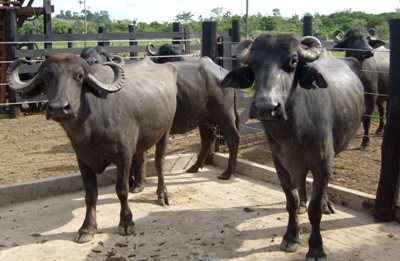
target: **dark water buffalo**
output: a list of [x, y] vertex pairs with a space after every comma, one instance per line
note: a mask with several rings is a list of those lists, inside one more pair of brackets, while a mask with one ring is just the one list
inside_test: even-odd
[[[150, 55], [165, 56], [168, 57], [159, 57], [153, 61], [158, 63], [173, 62], [178, 68], [178, 74], [177, 83], [178, 87], [177, 104], [177, 108], [170, 134], [184, 134], [198, 127], [201, 139], [201, 148], [196, 163], [186, 171], [190, 173], [194, 173], [204, 166], [206, 159], [216, 135], [214, 127], [217, 123], [223, 135], [229, 149], [229, 160], [227, 170], [217, 177], [223, 179], [229, 179], [231, 175], [235, 172], [238, 149], [240, 140], [240, 136], [238, 131], [239, 119], [235, 106], [235, 90], [227, 88], [220, 88], [219, 84], [228, 72], [228, 71], [212, 62], [212, 60], [206, 57], [200, 58], [176, 56], [183, 53], [174, 45], [168, 44], [162, 45], [156, 54], [151, 49], [155, 47], [149, 44], [147, 48]], [[145, 158], [141, 157], [141, 162], [136, 162], [134, 183], [131, 181], [131, 192], [139, 192], [143, 191], [146, 178]], [[123, 68], [131, 65], [127, 64]]]
[[169, 134], [176, 108], [176, 88], [177, 67], [172, 64], [159, 65], [154, 63], [147, 58], [129, 67], [122, 68], [114, 63], [90, 66], [81, 58], [72, 54], [57, 54], [46, 59], [40, 67], [36, 76], [30, 81], [25, 83], [21, 82], [18, 76], [18, 67], [26, 60], [17, 60], [10, 65], [7, 74], [8, 85], [14, 90], [21, 93], [31, 93], [45, 88], [49, 101], [46, 111], [46, 118], [59, 122], [66, 132], [76, 153], [78, 163], [81, 173], [85, 190], [86, 216], [82, 226], [76, 236], [75, 241], [81, 243], [91, 240], [97, 228], [96, 215], [96, 204], [98, 196], [96, 173], [102, 173], [108, 165], [114, 163], [117, 167], [116, 190], [121, 206], [118, 234], [127, 235], [134, 233], [134, 224], [128, 202], [129, 188], [129, 178], [132, 167], [132, 160], [135, 155], [139, 156], [156, 144], [155, 164], [158, 175], [158, 184], [157, 191], [159, 204], [169, 204], [168, 194], [163, 177], [163, 170], [164, 158]]
[[181, 61], [194, 60], [199, 59], [200, 53], [200, 52], [193, 53], [190, 55], [185, 55], [185, 54], [179, 47], [179, 46], [171, 44], [165, 44], [161, 46], [157, 52], [153, 51], [154, 47], [155, 46], [151, 43], [147, 45], [146, 50], [150, 56], [157, 56], [151, 59], [157, 63], [173, 62], [177, 61]]
[[125, 61], [121, 56], [117, 55], [113, 55], [109, 54], [105, 47], [101, 46], [97, 46], [93, 47], [88, 47], [84, 48], [81, 52], [81, 57], [85, 60], [86, 60], [89, 65], [100, 64], [111, 61], [115, 62], [121, 65], [125, 63]]
[[280, 245], [281, 250], [288, 252], [295, 252], [300, 244], [299, 233], [298, 208], [305, 195], [304, 186], [307, 174], [310, 170], [314, 179], [308, 213], [312, 228], [309, 240], [309, 249], [306, 260], [326, 260], [320, 229], [323, 199], [332, 170], [334, 157], [348, 145], [355, 135], [362, 115], [363, 107], [363, 90], [362, 83], [352, 69], [360, 69], [359, 63], [354, 59], [344, 62], [322, 49], [319, 40], [313, 37], [304, 37], [300, 41], [292, 35], [277, 35], [263, 34], [253, 41], [249, 40], [239, 43], [237, 56], [240, 62], [249, 66], [232, 70], [222, 82], [220, 86], [231, 86], [245, 88], [254, 85], [255, 91], [254, 100], [250, 109], [250, 117], [262, 121], [272, 153], [273, 161], [287, 200], [286, 206], [289, 216], [287, 230]]
[[380, 122], [375, 134], [382, 134], [384, 127], [384, 114], [385, 110], [384, 105], [388, 98], [389, 78], [389, 50], [383, 46], [386, 44], [378, 39], [378, 34], [376, 30], [367, 31], [366, 29], [351, 29], [345, 34], [343, 39], [339, 38], [339, 35], [343, 33], [340, 30], [334, 31], [333, 38], [336, 44], [334, 48], [345, 49], [345, 57], [354, 57], [361, 63], [362, 67], [360, 77], [364, 87], [365, 93], [365, 109], [363, 119], [364, 134], [360, 148], [360, 149], [364, 151], [370, 148], [369, 131], [372, 115], [376, 104], [377, 105], [380, 118]]
[[[187, 61], [182, 57], [165, 57], [165, 60], [160, 57], [155, 61], [158, 63], [173, 61], [178, 68], [178, 73], [177, 84], [178, 88], [177, 103], [177, 109], [171, 130], [171, 134], [183, 134], [198, 127], [201, 139], [201, 148], [196, 163], [187, 170], [187, 172], [194, 173], [204, 166], [206, 159], [216, 135], [214, 127], [217, 123], [229, 148], [229, 159], [228, 166], [225, 172], [218, 176], [219, 179], [229, 179], [235, 171], [240, 136], [238, 131], [239, 119], [235, 106], [235, 89], [230, 89], [220, 88], [219, 84], [229, 71], [214, 63], [211, 59], [207, 57], [192, 59]], [[145, 179], [145, 174], [137, 174], [135, 178], [135, 184], [131, 190], [135, 192], [143, 191]], [[159, 50], [158, 55], [169, 55], [178, 54], [179, 50], [170, 45], [163, 45]]]

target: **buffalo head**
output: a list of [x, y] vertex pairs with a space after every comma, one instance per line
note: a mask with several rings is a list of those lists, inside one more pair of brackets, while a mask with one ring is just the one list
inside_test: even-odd
[[105, 47], [101, 46], [97, 46], [93, 47], [87, 47], [82, 50], [80, 56], [85, 60], [86, 60], [89, 65], [100, 64], [107, 62], [115, 62], [119, 64], [124, 64], [125, 62], [123, 58], [121, 56], [117, 55], [113, 55], [109, 54]]
[[333, 35], [333, 39], [336, 44], [333, 48], [340, 51], [346, 51], [346, 57], [353, 57], [360, 61], [363, 59], [372, 57], [374, 54], [374, 49], [375, 49], [386, 44], [382, 41], [378, 40], [378, 34], [377, 30], [373, 29], [367, 30], [362, 28], [350, 29], [341, 39], [340, 35], [344, 34], [341, 30], [336, 30]]
[[246, 40], [240, 43], [237, 49], [237, 57], [240, 62], [249, 66], [234, 69], [227, 75], [221, 83], [221, 87], [233, 87], [246, 88], [251, 87], [254, 82], [255, 93], [255, 97], [250, 109], [250, 117], [264, 121], [283, 120], [287, 118], [285, 107], [293, 92], [297, 85], [307, 89], [319, 87], [326, 87], [326, 83], [321, 75], [313, 68], [308, 67], [307, 64], [318, 59], [322, 49], [321, 43], [317, 38], [308, 36], [303, 38], [299, 41], [294, 35], [278, 35], [264, 34], [257, 37], [254, 41]]
[[[31, 93], [39, 90], [46, 93], [49, 101], [46, 110], [46, 117], [60, 120], [64, 118], [75, 118], [82, 106], [82, 94], [90, 92], [97, 96], [118, 91], [122, 88], [125, 82], [124, 70], [118, 65], [112, 62], [104, 63], [104, 69], [100, 64], [94, 68], [90, 67], [83, 59], [73, 54], [56, 54], [46, 59], [41, 65], [36, 75], [30, 81], [22, 82], [19, 77], [19, 68], [22, 64], [28, 62], [24, 59], [19, 59], [10, 64], [7, 71], [7, 81], [10, 88], [19, 93]], [[105, 67], [110, 67], [114, 73], [114, 77], [112, 81], [106, 79], [100, 75], [102, 70], [104, 75], [108, 72]]]
[[[158, 52], [154, 52], [155, 46], [151, 43], [150, 43], [146, 46], [146, 50], [150, 56], [158, 56], [153, 59], [154, 62], [158, 63], [173, 62], [178, 61], [182, 61], [186, 60], [181, 56], [184, 54], [180, 48], [176, 45], [166, 44], [162, 45], [159, 49]], [[164, 57], [157, 57], [159, 56], [166, 56]]]

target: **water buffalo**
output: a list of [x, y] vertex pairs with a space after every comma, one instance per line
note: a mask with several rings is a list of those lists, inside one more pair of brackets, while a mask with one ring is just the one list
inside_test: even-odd
[[222, 87], [229, 86], [247, 88], [254, 84], [255, 91], [254, 100], [250, 109], [250, 117], [262, 121], [267, 139], [271, 149], [274, 164], [287, 200], [286, 206], [289, 216], [287, 230], [280, 245], [280, 249], [287, 252], [293, 252], [298, 249], [300, 228], [298, 213], [300, 202], [306, 196], [304, 186], [307, 174], [310, 170], [314, 179], [308, 214], [312, 228], [309, 240], [309, 250], [306, 256], [308, 260], [326, 260], [320, 230], [323, 200], [332, 170], [334, 157], [345, 148], [355, 136], [363, 110], [363, 86], [355, 72], [361, 68], [355, 58], [344, 61], [336, 58], [325, 50], [322, 50], [320, 40], [310, 36], [298, 40], [294, 35], [286, 34], [281, 35], [263, 34], [253, 41], [249, 40], [240, 43], [237, 50], [238, 61], [249, 66], [232, 70], [221, 83]]
[[[238, 131], [239, 125], [239, 119], [235, 105], [235, 89], [230, 89], [220, 88], [219, 84], [228, 72], [227, 70], [214, 63], [210, 58], [205, 57], [187, 60], [182, 57], [159, 57], [155, 62], [160, 63], [171, 61], [178, 67], [177, 87], [178, 85], [177, 108], [170, 134], [183, 134], [199, 126], [201, 141], [201, 148], [196, 163], [186, 171], [190, 173], [194, 173], [204, 166], [206, 159], [216, 135], [214, 127], [217, 123], [229, 148], [229, 160], [227, 170], [218, 176], [219, 179], [229, 179], [235, 171], [240, 136]], [[160, 47], [158, 54], [159, 56], [176, 54], [180, 52], [171, 45], [166, 44]], [[131, 191], [138, 192], [144, 189], [145, 175], [138, 174], [135, 178], [135, 183]]]
[[101, 46], [96, 46], [94, 47], [87, 47], [82, 50], [80, 56], [85, 60], [86, 60], [89, 65], [92, 65], [100, 63], [100, 64], [111, 61], [120, 64], [120, 65], [125, 63], [125, 61], [121, 56], [117, 55], [113, 55], [109, 54], [105, 47]]
[[14, 61], [9, 67], [7, 73], [8, 86], [19, 93], [32, 93], [45, 88], [49, 102], [46, 109], [46, 118], [59, 122], [66, 132], [75, 151], [85, 190], [86, 216], [82, 226], [75, 237], [75, 241], [81, 243], [91, 240], [97, 228], [96, 215], [96, 204], [98, 196], [96, 173], [102, 173], [108, 165], [114, 163], [117, 167], [116, 190], [121, 206], [118, 234], [127, 235], [134, 233], [134, 224], [131, 211], [128, 204], [129, 186], [129, 179], [134, 155], [139, 157], [147, 150], [156, 144], [155, 164], [158, 176], [158, 184], [157, 191], [159, 204], [169, 204], [169, 199], [163, 176], [163, 170], [164, 158], [169, 134], [176, 108], [176, 97], [177, 89], [176, 85], [177, 69], [172, 63], [160, 65], [154, 63], [148, 58], [123, 69], [118, 64], [112, 62], [90, 66], [81, 58], [73, 54], [58, 54], [49, 57], [41, 65], [36, 75], [31, 81], [23, 83], [18, 76], [19, 66], [26, 61], [22, 59]]
[[[190, 173], [194, 173], [204, 166], [206, 159], [216, 135], [214, 127], [217, 123], [222, 132], [226, 141], [229, 151], [229, 159], [228, 166], [225, 172], [218, 176], [219, 179], [229, 179], [235, 171], [240, 136], [238, 131], [239, 119], [235, 106], [235, 89], [226, 88], [220, 88], [219, 84], [228, 71], [212, 62], [212, 60], [206, 57], [193, 59], [186, 61], [187, 57], [177, 56], [179, 57], [166, 57], [163, 59], [157, 58], [156, 63], [164, 63], [170, 61], [178, 61], [173, 63], [178, 67], [178, 76], [177, 83], [178, 87], [177, 104], [177, 108], [170, 134], [183, 134], [198, 127], [201, 139], [201, 148], [196, 163], [186, 171]], [[134, 183], [131, 184], [131, 192], [139, 192], [143, 191], [146, 178], [145, 166], [144, 162], [137, 162], [135, 170]], [[161, 47], [157, 55], [175, 55], [180, 53], [179, 49], [167, 44]], [[149, 55], [156, 55], [153, 51]]]
[[194, 60], [198, 59], [201, 55], [201, 51], [197, 51], [194, 53], [189, 54], [191, 55], [186, 55], [179, 47], [179, 46], [171, 44], [165, 44], [161, 46], [157, 52], [153, 51], [154, 47], [155, 48], [153, 44], [149, 43], [146, 47], [146, 49], [147, 53], [151, 56], [153, 56], [153, 61], [157, 63], [173, 62], [178, 61], [183, 61]]
[[372, 115], [376, 104], [380, 117], [378, 129], [376, 130], [376, 134], [382, 134], [384, 127], [384, 115], [385, 109], [383, 105], [388, 100], [389, 76], [389, 50], [384, 47], [385, 43], [379, 40], [377, 30], [368, 30], [359, 28], [357, 29], [351, 29], [345, 34], [343, 39], [339, 38], [339, 35], [343, 33], [340, 30], [334, 31], [333, 38], [336, 44], [334, 47], [335, 49], [345, 51], [345, 57], [355, 57], [361, 64], [362, 68], [360, 77], [364, 87], [365, 93], [365, 108], [364, 115], [362, 119], [363, 123], [364, 133], [360, 149], [364, 151], [370, 148], [369, 131]]

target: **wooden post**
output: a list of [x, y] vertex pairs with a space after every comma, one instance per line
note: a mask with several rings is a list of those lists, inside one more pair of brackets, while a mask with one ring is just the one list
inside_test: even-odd
[[[68, 48], [73, 48], [73, 42], [68, 42]], [[71, 28], [68, 29], [68, 34], [73, 34], [73, 29]]]
[[[172, 40], [172, 44], [175, 45], [179, 45], [179, 49], [182, 51], [184, 49], [183, 45], [182, 38], [173, 38]], [[173, 32], [180, 32], [181, 30], [181, 23], [177, 22], [174, 22], [173, 25]]]
[[400, 114], [400, 60], [398, 59], [400, 56], [400, 19], [394, 19], [389, 21], [390, 37], [390, 58], [389, 81], [388, 107], [387, 112], [387, 122], [384, 130], [384, 134], [381, 149], [381, 170], [379, 182], [376, 195], [375, 208], [375, 218], [380, 221], [388, 222], [393, 220], [395, 207], [399, 192], [399, 173], [400, 151], [400, 121], [397, 119]]
[[[51, 13], [51, 0], [43, 0], [44, 10], [44, 34], [46, 35], [50, 35], [52, 34], [52, 30]], [[52, 43], [45, 43], [44, 45], [45, 49], [52, 49]]]
[[313, 17], [311, 16], [304, 16], [303, 29], [303, 36], [313, 36], [313, 25], [312, 27]]
[[[136, 40], [134, 39], [130, 39], [129, 42], [129, 46], [137, 46], [138, 44], [138, 42], [133, 40]], [[129, 57], [130, 55], [129, 59], [132, 60], [133, 60], [138, 58], [131, 58], [133, 57], [137, 57], [137, 52], [130, 52]], [[129, 25], [128, 29], [130, 34], [131, 33], [134, 34], [135, 30], [135, 29], [133, 25]]]
[[217, 22], [203, 22], [202, 25], [202, 56], [207, 56], [211, 58], [215, 63], [218, 63], [217, 58], [218, 53], [217, 42]]
[[[13, 42], [14, 38], [17, 34], [17, 26], [16, 9], [5, 10], [6, 32], [6, 42]], [[9, 119], [19, 118], [21, 115], [20, 105], [9, 105]], [[7, 61], [15, 61], [15, 52], [17, 48], [17, 44], [7, 44]], [[7, 86], [8, 100], [9, 103], [17, 103], [17, 94]]]
[[[98, 45], [100, 46], [104, 46], [105, 47], [110, 46], [110, 42], [108, 41], [98, 41]], [[108, 29], [103, 27], [99, 27], [98, 30], [98, 32], [99, 34], [104, 33], [108, 33]]]
[[[235, 43], [239, 43], [241, 41], [240, 30], [240, 20], [232, 20], [232, 30], [231, 41]], [[232, 67], [233, 69], [241, 66], [241, 64], [235, 59], [236, 60], [232, 60]], [[230, 57], [234, 58], [232, 57], [236, 58], [236, 54], [234, 54]]]
[[189, 54], [191, 53], [190, 40], [190, 29], [188, 28], [183, 28], [184, 32], [184, 40], [187, 40], [183, 43], [184, 47], [185, 54]]

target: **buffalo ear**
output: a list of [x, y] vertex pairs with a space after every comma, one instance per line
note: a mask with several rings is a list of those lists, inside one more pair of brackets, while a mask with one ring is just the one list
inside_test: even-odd
[[379, 48], [378, 47], [386, 45], [386, 43], [380, 40], [371, 40], [370, 39], [369, 44], [373, 49]]
[[241, 67], [233, 70], [227, 74], [220, 84], [221, 87], [231, 87], [244, 89], [252, 86], [255, 79], [254, 73], [251, 67]]
[[299, 83], [302, 88], [308, 89], [323, 88], [327, 88], [328, 86], [327, 82], [326, 81], [322, 75], [320, 74], [316, 68], [305, 66], [301, 66], [303, 67], [298, 68], [296, 72], [297, 76], [299, 80]]

